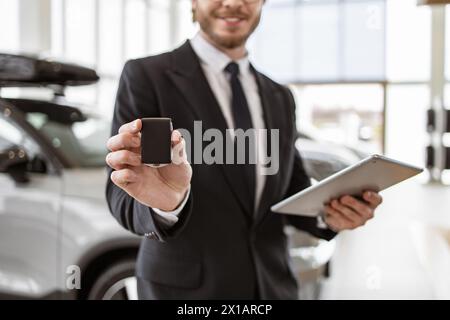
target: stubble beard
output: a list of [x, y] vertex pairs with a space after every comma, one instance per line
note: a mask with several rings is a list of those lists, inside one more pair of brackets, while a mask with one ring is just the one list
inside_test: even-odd
[[238, 37], [222, 37], [213, 31], [211, 20], [215, 18], [203, 18], [201, 14], [197, 14], [198, 19], [197, 20], [199, 23], [202, 31], [216, 44], [221, 47], [228, 49], [233, 49], [244, 45], [250, 36], [258, 26], [261, 18], [261, 13], [253, 23], [248, 33], [242, 36]]

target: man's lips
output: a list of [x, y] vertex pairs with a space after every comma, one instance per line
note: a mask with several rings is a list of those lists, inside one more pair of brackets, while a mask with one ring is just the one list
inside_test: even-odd
[[246, 20], [245, 18], [236, 16], [225, 16], [223, 17], [218, 17], [218, 19], [225, 23], [228, 26], [237, 26]]

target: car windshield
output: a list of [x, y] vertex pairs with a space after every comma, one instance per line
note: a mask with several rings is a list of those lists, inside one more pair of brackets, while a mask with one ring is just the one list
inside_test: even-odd
[[105, 165], [105, 157], [107, 153], [106, 144], [110, 131], [110, 126], [109, 122], [98, 117], [92, 116], [87, 117], [87, 121], [77, 122], [71, 124], [61, 123], [50, 120], [46, 114], [37, 112], [35, 113], [27, 113], [27, 121], [41, 133], [48, 138], [54, 148], [58, 149], [75, 167], [100, 167]]

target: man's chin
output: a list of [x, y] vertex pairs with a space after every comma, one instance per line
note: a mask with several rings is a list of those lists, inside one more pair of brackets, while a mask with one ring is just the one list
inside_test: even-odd
[[230, 35], [215, 34], [213, 37], [215, 42], [216, 42], [222, 47], [229, 49], [233, 49], [241, 46], [244, 45], [248, 37], [244, 35], [237, 36], [235, 35], [230, 36]]

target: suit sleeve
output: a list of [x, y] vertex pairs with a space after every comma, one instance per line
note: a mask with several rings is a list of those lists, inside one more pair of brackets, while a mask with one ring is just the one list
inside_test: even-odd
[[[108, 176], [106, 190], [106, 198], [110, 211], [116, 220], [126, 229], [137, 235], [145, 235], [151, 238], [161, 241], [165, 241], [177, 236], [183, 229], [187, 222], [192, 211], [193, 191], [191, 190], [187, 201], [182, 211], [179, 215], [179, 221], [172, 227], [168, 228], [163, 226], [156, 217], [154, 210], [142, 204], [133, 198], [111, 181], [110, 176], [113, 170], [108, 167]], [[112, 124], [111, 135], [116, 135], [121, 125], [139, 118], [148, 117], [157, 117], [161, 116], [151, 81], [146, 75], [138, 60], [131, 60], [126, 63], [122, 72], [117, 94]]]
[[[316, 217], [306, 217], [290, 215], [286, 215], [287, 222], [296, 228], [307, 232], [316, 237], [327, 240], [330, 240], [336, 236], [336, 232], [332, 231], [331, 229], [318, 227], [318, 221]], [[311, 184], [310, 179], [304, 167], [303, 161], [300, 154], [294, 145], [294, 157], [292, 174], [287, 192], [285, 198], [294, 194], [310, 186]], [[289, 102], [293, 124], [294, 136], [297, 136], [295, 120], [295, 101], [289, 89], [287, 89], [288, 93]]]

